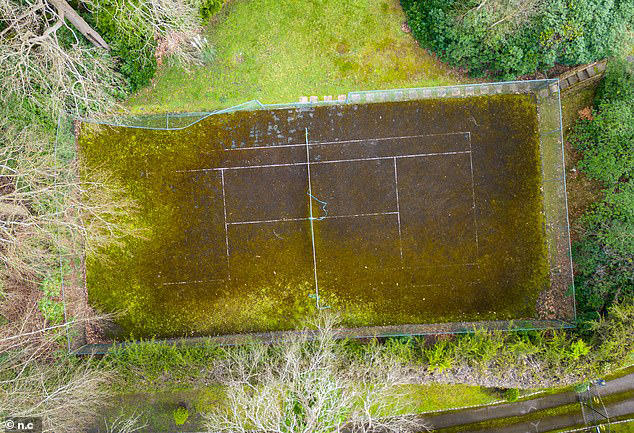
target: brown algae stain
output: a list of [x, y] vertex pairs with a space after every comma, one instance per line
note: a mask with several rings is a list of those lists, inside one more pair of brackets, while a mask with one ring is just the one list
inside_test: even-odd
[[141, 207], [134, 223], [150, 232], [146, 239], [126, 239], [124, 245], [103, 252], [109, 259], [85, 258], [89, 301], [102, 312], [122, 311], [119, 334], [137, 337], [197, 335], [293, 329], [315, 308], [312, 248], [305, 141], [309, 130], [313, 195], [315, 250], [321, 304], [340, 312], [345, 326], [354, 326], [534, 318], [537, 295], [549, 285], [548, 265], [542, 214], [541, 175], [536, 107], [533, 97], [521, 95], [496, 96], [242, 112], [211, 116], [182, 131], [161, 131], [84, 124], [78, 145], [85, 179], [93, 167], [105, 167]]

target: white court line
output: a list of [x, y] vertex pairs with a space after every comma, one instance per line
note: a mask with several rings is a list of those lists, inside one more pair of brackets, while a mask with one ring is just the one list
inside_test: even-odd
[[312, 219], [308, 217], [303, 217], [301, 218], [283, 218], [277, 219], [261, 220], [243, 221], [231, 222], [227, 222], [227, 225], [241, 225], [248, 224], [269, 223], [282, 222], [307, 221]]
[[308, 180], [309, 211], [310, 221], [313, 260], [314, 270], [315, 292], [316, 305], [318, 310], [320, 309], [320, 302], [317, 271], [316, 253], [314, 233], [314, 221], [312, 207], [312, 201], [313, 201], [311, 180], [310, 163], [309, 143], [308, 138], [308, 130], [309, 129], [305, 128], [306, 152], [306, 157]]
[[401, 229], [400, 210], [400, 206], [398, 186], [397, 163], [396, 157], [394, 157], [394, 168], [395, 186], [397, 213], [398, 230], [399, 236], [399, 245], [401, 261], [403, 259], [402, 236]]
[[[441, 136], [456, 135], [467, 135], [468, 131], [464, 132], [460, 131], [456, 132], [433, 134], [427, 134], [403, 136], [386, 137], [382, 138], [359, 139], [335, 141], [316, 142], [307, 144], [310, 146], [314, 146], [334, 144], [341, 144], [362, 142], [394, 140], [416, 138]], [[290, 144], [276, 145], [274, 144], [262, 146], [257, 146], [237, 148], [225, 148], [222, 150], [213, 150], [216, 151], [237, 151], [248, 150], [269, 149], [295, 147], [301, 147], [306, 146], [306, 143], [298, 143], [294, 144]]]
[[473, 163], [472, 151], [471, 138], [471, 134], [469, 131], [468, 135], [469, 139], [469, 152], [470, 164], [472, 183], [472, 199], [473, 203], [472, 204], [473, 212], [474, 226], [476, 246], [476, 257], [480, 256], [479, 255], [479, 248], [478, 231], [476, 211], [475, 192], [474, 176]]
[[417, 266], [416, 268], [410, 267], [407, 268], [418, 269], [424, 269], [439, 268], [454, 267], [471, 266], [475, 266], [478, 264], [475, 262], [472, 262], [468, 263], [462, 263], [444, 264], [440, 264], [425, 266]]
[[174, 282], [162, 283], [160, 284], [164, 286], [173, 285], [180, 285], [196, 283], [203, 283], [221, 281], [226, 281], [226, 279], [214, 279], [210, 280], [200, 280], [184, 281]]
[[397, 215], [400, 213], [397, 211], [391, 211], [389, 212], [365, 213], [361, 214], [339, 215], [334, 215], [326, 216], [318, 218], [311, 217], [293, 218], [287, 218], [264, 220], [241, 221], [235, 222], [228, 222], [227, 225], [237, 225], [256, 224], [263, 223], [286, 222], [306, 221], [323, 220], [329, 219], [348, 218], [363, 217], [370, 216], [393, 215]]
[[229, 250], [228, 227], [227, 221], [226, 202], [225, 186], [224, 175], [224, 170], [221, 170], [221, 181], [222, 185], [223, 203], [224, 220], [225, 234], [226, 245], [227, 267], [227, 275], [230, 280], [230, 273], [229, 268], [230, 270], [229, 259]]
[[[325, 164], [351, 162], [382, 160], [389, 160], [395, 158], [399, 159], [404, 158], [410, 158], [436, 156], [466, 154], [470, 154], [471, 150], [465, 151], [443, 152], [393, 156], [364, 158], [356, 159], [347, 159], [324, 161], [310, 161], [311, 165]], [[308, 162], [298, 162], [296, 163], [289, 163], [271, 164], [248, 166], [222, 167], [216, 168], [195, 169], [189, 170], [175, 170], [174, 172], [180, 173], [197, 172], [203, 172], [223, 170], [257, 169], [262, 168], [298, 166], [308, 165]]]

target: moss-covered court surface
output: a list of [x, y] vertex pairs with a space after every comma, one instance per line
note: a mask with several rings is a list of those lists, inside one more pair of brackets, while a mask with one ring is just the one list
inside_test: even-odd
[[346, 326], [533, 318], [539, 293], [549, 285], [543, 225], [536, 105], [531, 95], [498, 95], [481, 97], [237, 112], [212, 116], [182, 131], [157, 131], [83, 125], [79, 145], [85, 174], [92, 168], [106, 168], [142, 208], [133, 223], [150, 229], [146, 239], [129, 241], [106, 252], [109, 261], [87, 258], [87, 283], [91, 303], [104, 311], [125, 310], [119, 322], [125, 334], [171, 336], [293, 329], [315, 305], [315, 280], [319, 283], [320, 304], [339, 311]]

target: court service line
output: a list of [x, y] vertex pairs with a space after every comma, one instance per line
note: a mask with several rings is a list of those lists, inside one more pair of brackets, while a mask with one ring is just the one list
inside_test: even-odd
[[400, 207], [399, 194], [398, 185], [397, 164], [397, 160], [394, 156], [394, 167], [395, 189], [396, 196], [397, 214], [398, 229], [399, 239], [399, 247], [401, 260], [403, 259], [402, 236], [401, 228], [400, 211]]
[[308, 185], [309, 207], [310, 224], [311, 232], [312, 252], [314, 273], [315, 289], [315, 296], [316, 304], [318, 311], [320, 308], [320, 302], [318, 281], [317, 270], [316, 253], [314, 231], [314, 223], [312, 207], [312, 190], [310, 166], [310, 155], [308, 135], [308, 130], [309, 129], [305, 128], [306, 152], [306, 156]]
[[460, 263], [446, 264], [424, 265], [419, 265], [415, 267], [409, 266], [405, 266], [401, 268], [403, 269], [424, 269], [445, 268], [454, 267], [473, 266], [477, 266], [477, 262], [471, 262], [467, 263]]
[[[311, 146], [353, 143], [363, 142], [382, 141], [406, 139], [455, 135], [467, 135], [469, 131], [461, 131], [457, 132], [431, 134], [409, 135], [377, 138], [357, 139], [334, 141], [315, 142], [307, 144]], [[278, 145], [274, 144], [269, 145], [235, 148], [226, 148], [222, 150], [214, 150], [217, 151], [236, 151], [249, 150], [272, 149], [278, 148], [299, 147], [307, 146], [305, 143], [294, 143], [292, 144], [282, 144]]]
[[225, 236], [226, 246], [227, 268], [227, 274], [230, 280], [229, 250], [228, 227], [227, 219], [226, 202], [225, 185], [224, 174], [224, 170], [221, 170], [221, 180], [222, 186], [223, 206], [224, 220]]
[[184, 281], [172, 282], [162, 283], [160, 284], [164, 286], [173, 285], [180, 285], [198, 283], [206, 283], [211, 282], [226, 281], [226, 279], [213, 279], [209, 280], [198, 280]]
[[[318, 218], [310, 217], [302, 217], [300, 218], [283, 218], [279, 219], [259, 220], [243, 221], [231, 222], [227, 222], [227, 225], [239, 225], [254, 224], [265, 223], [286, 222], [307, 221], [311, 220], [312, 222]], [[321, 217], [321, 220], [344, 218], [364, 217], [369, 216], [394, 215], [398, 215], [400, 213], [397, 211], [391, 211], [387, 212], [367, 213], [358, 214], [342, 215], [332, 215]]]
[[476, 257], [480, 256], [479, 255], [479, 250], [478, 229], [476, 212], [475, 189], [475, 185], [473, 164], [472, 149], [471, 138], [471, 134], [469, 131], [468, 135], [469, 141], [469, 152], [470, 166], [472, 182], [472, 203], [473, 213], [474, 227], [476, 246]]
[[[311, 165], [328, 164], [335, 163], [368, 161], [397, 159], [449, 155], [468, 154], [472, 151], [468, 150], [466, 151], [443, 152], [433, 153], [403, 155], [380, 157], [376, 157], [353, 159], [345, 159], [325, 161], [314, 161], [310, 162]], [[278, 167], [299, 166], [308, 165], [308, 162], [298, 162], [294, 163], [290, 163], [268, 164], [248, 166], [223, 167], [215, 168], [196, 169], [186, 170], [175, 170], [174, 172], [180, 173], [193, 172], [203, 172], [223, 170], [229, 170], [252, 169]]]

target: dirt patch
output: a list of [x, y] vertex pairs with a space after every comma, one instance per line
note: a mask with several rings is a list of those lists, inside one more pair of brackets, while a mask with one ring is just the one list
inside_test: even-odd
[[566, 174], [567, 178], [568, 206], [571, 229], [571, 236], [573, 240], [578, 240], [580, 236], [579, 229], [577, 222], [582, 215], [588, 210], [591, 205], [601, 199], [603, 194], [601, 184], [597, 181], [590, 179], [576, 168], [582, 156], [566, 139], [564, 144], [566, 155]]
[[348, 43], [344, 41], [341, 41], [336, 44], [336, 50], [338, 54], [342, 55], [348, 53], [350, 50], [349, 44]]
[[14, 192], [15, 190], [15, 184], [14, 184], [12, 179], [6, 176], [0, 176], [0, 196], [10, 194]]

